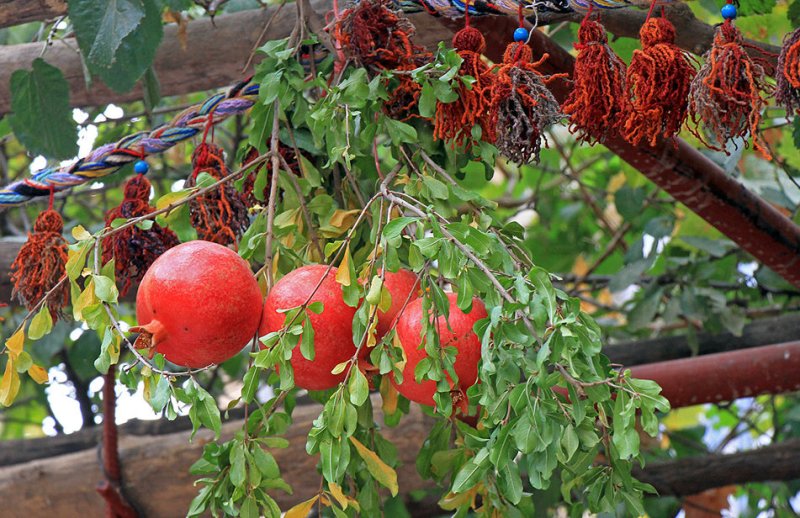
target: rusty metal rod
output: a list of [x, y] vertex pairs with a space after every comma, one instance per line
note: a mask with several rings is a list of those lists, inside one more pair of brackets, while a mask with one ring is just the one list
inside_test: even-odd
[[800, 340], [781, 344], [635, 366], [631, 368], [632, 377], [656, 381], [662, 388], [662, 395], [667, 398], [673, 408], [726, 401], [763, 394], [776, 394], [800, 390]]

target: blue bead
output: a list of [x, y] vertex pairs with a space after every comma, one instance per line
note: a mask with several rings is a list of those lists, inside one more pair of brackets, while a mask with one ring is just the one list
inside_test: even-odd
[[721, 13], [723, 18], [727, 20], [734, 20], [737, 16], [737, 10], [734, 4], [725, 4], [721, 9]]
[[519, 42], [526, 42], [529, 37], [529, 32], [526, 28], [520, 27], [513, 32], [514, 41]]
[[135, 173], [140, 174], [146, 174], [149, 170], [149, 165], [146, 161], [142, 160], [138, 160], [134, 165], [134, 169]]

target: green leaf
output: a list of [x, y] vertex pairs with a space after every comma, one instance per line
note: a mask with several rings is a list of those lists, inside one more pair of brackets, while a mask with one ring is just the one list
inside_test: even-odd
[[538, 267], [534, 267], [530, 273], [529, 278], [536, 288], [537, 293], [544, 304], [549, 319], [552, 323], [555, 318], [557, 310], [556, 296], [549, 277], [548, 273], [544, 270]]
[[314, 340], [315, 334], [313, 326], [307, 316], [304, 316], [304, 323], [302, 327], [302, 334], [300, 348], [301, 353], [304, 358], [310, 361], [314, 361], [315, 355]]
[[53, 321], [49, 309], [46, 304], [45, 304], [33, 318], [28, 329], [28, 338], [32, 340], [37, 340], [50, 333], [53, 326]]
[[[159, 9], [154, 0], [74, 0], [69, 2], [69, 16], [74, 26], [79, 47], [86, 58], [86, 62], [90, 72], [97, 75], [112, 89], [119, 92], [128, 92], [151, 66], [163, 34], [163, 28]], [[103, 21], [108, 11], [109, 5], [116, 10], [123, 4], [133, 6], [125, 13], [133, 13], [120, 18], [118, 26], [112, 23], [117, 18], [110, 14], [108, 29], [101, 32]], [[105, 49], [93, 51], [97, 42], [98, 48], [106, 42], [110, 43], [112, 57], [108, 59], [109, 51]], [[137, 16], [136, 22], [130, 22]]]
[[243, 486], [246, 478], [245, 454], [244, 445], [239, 442], [235, 442], [231, 450], [230, 459], [231, 466], [230, 471], [230, 482], [236, 487]]
[[[788, 10], [787, 15], [793, 27], [796, 28], [800, 25], [800, 0], [793, 0], [790, 4]], [[794, 124], [794, 129], [796, 133], [798, 126], [800, 123], [799, 119], [795, 119]], [[797, 141], [797, 137], [795, 137], [795, 144]], [[794, 147], [798, 147], [797, 145]]]
[[[456, 493], [463, 492], [471, 488], [480, 480], [487, 470], [489, 463], [480, 461], [480, 454], [467, 461], [455, 476], [452, 487], [452, 491]], [[481, 450], [481, 453], [485, 453], [486, 450]], [[484, 454], [483, 459], [488, 457]]]
[[407, 217], [398, 217], [386, 224], [383, 230], [383, 234], [386, 239], [390, 241], [399, 237], [400, 237], [404, 229], [410, 224], [417, 221], [419, 218]]
[[413, 143], [417, 142], [418, 138], [416, 130], [413, 126], [390, 118], [385, 118], [387, 130], [393, 142], [397, 144], [402, 143]]
[[422, 117], [430, 118], [434, 117], [436, 105], [436, 97], [433, 86], [429, 82], [425, 82], [422, 87], [418, 103], [419, 112]]
[[154, 412], [161, 412], [170, 400], [170, 382], [166, 376], [160, 376], [155, 389], [151, 394], [150, 400], [150, 404]]
[[393, 496], [397, 495], [399, 488], [397, 480], [397, 475], [394, 469], [389, 466], [380, 459], [377, 454], [368, 448], [354, 437], [348, 437], [355, 447], [358, 453], [364, 461], [369, 472], [381, 485], [388, 488]]
[[78, 41], [87, 63], [101, 67], [110, 67], [116, 59], [116, 53], [124, 38], [136, 29], [144, 16], [144, 7], [141, 0], [73, 0], [68, 3], [70, 19], [73, 23]]
[[94, 283], [94, 291], [96, 296], [102, 301], [110, 303], [116, 303], [118, 296], [118, 290], [112, 279], [101, 275], [93, 275]]
[[369, 395], [369, 386], [366, 378], [359, 368], [354, 367], [351, 373], [348, 385], [350, 401], [354, 405], [359, 406], [363, 404], [367, 399]]
[[258, 388], [259, 382], [259, 377], [260, 369], [256, 367], [251, 367], [246, 373], [243, 379], [243, 386], [241, 394], [242, 400], [246, 403], [250, 403], [253, 399]]
[[11, 126], [20, 142], [33, 154], [41, 154], [51, 158], [64, 159], [75, 156], [78, 152], [77, 141], [77, 127], [72, 117], [72, 113], [69, 103], [69, 86], [62, 73], [59, 69], [47, 63], [40, 57], [33, 61], [32, 70], [16, 70], [11, 76], [10, 84], [11, 90], [11, 108], [13, 112], [9, 119]]

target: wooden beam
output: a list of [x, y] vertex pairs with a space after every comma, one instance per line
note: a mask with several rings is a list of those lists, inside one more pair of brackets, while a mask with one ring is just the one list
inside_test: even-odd
[[[294, 4], [282, 7], [247, 11], [217, 17], [213, 20], [206, 18], [190, 22], [187, 27], [184, 47], [176, 25], [167, 25], [154, 62], [163, 96], [185, 94], [230, 85], [244, 78], [247, 74], [243, 69], [251, 50], [261, 41], [259, 37], [269, 20], [279, 10], [262, 41], [287, 37], [294, 26], [296, 15]], [[74, 107], [94, 106], [138, 100], [142, 98], [141, 85], [126, 93], [114, 92], [97, 79], [87, 87], [83, 67], [75, 38], [55, 41], [44, 55], [44, 59], [61, 69], [70, 87], [70, 104]], [[42, 53], [44, 43], [31, 43], [5, 47], [0, 50], [0, 115], [10, 111], [10, 75], [17, 69], [30, 67], [32, 61]]]
[[[244, 69], [252, 50], [264, 42], [289, 36], [295, 25], [296, 11], [294, 4], [286, 4], [281, 7], [251, 10], [188, 22], [184, 40], [179, 35], [177, 26], [170, 24], [165, 26], [162, 42], [158, 49], [154, 63], [163, 96], [171, 96], [224, 87], [242, 80], [253, 68]], [[74, 107], [96, 106], [134, 101], [142, 98], [141, 85], [126, 93], [114, 92], [98, 80], [86, 86], [83, 66], [74, 37], [55, 41], [46, 51], [44, 59], [62, 71], [70, 87], [70, 105]], [[10, 76], [17, 69], [30, 67], [32, 61], [41, 55], [45, 43], [27, 43], [0, 48], [0, 115], [10, 112]], [[435, 49], [440, 41], [452, 38], [453, 31], [442, 26], [439, 19], [423, 13], [409, 16], [417, 27], [419, 43]], [[331, 0], [313, 0], [311, 5], [320, 16], [331, 9]]]
[[660, 496], [671, 496], [682, 497], [698, 493], [708, 489], [752, 482], [784, 481], [800, 478], [800, 439], [793, 439], [745, 452], [726, 455], [710, 455], [686, 458], [677, 460], [648, 463], [644, 470], [636, 468], [633, 474], [642, 481], [653, 485]]
[[[0, 499], [3, 503], [2, 515], [6, 518], [27, 518], [38, 516], [104, 516], [105, 503], [95, 492], [95, 485], [103, 479], [96, 448], [30, 462], [0, 469]], [[142, 510], [142, 516], [167, 518], [185, 515], [191, 501], [200, 488], [192, 486], [195, 478], [189, 474], [189, 468], [201, 455], [203, 446], [213, 439], [213, 434], [203, 429], [190, 444], [188, 432], [160, 435], [120, 437], [120, 454], [125, 488], [132, 500]], [[288, 449], [271, 451], [279, 464], [283, 478], [295, 489], [292, 496], [275, 490], [273, 495], [284, 509], [317, 493], [321, 478], [316, 469], [319, 456], [309, 457], [305, 451], [306, 435], [322, 407], [314, 404], [295, 408], [293, 423], [285, 437], [291, 443]], [[383, 434], [397, 446], [402, 465], [397, 471], [400, 486], [405, 493], [430, 485], [416, 474], [415, 458], [432, 422], [414, 404], [412, 410], [398, 428], [384, 428]], [[227, 422], [222, 429], [226, 440], [242, 427], [243, 421]]]
[[694, 338], [696, 345], [696, 352], [686, 335], [679, 335], [607, 345], [603, 349], [603, 353], [607, 355], [612, 362], [628, 366], [638, 365], [690, 357], [738, 350], [792, 341], [800, 339], [800, 313], [789, 313], [778, 317], [755, 320], [744, 327], [741, 337], [728, 333], [715, 334], [701, 333]]
[[29, 22], [40, 21], [57, 17], [66, 14], [67, 10], [67, 4], [65, 0], [0, 0], [0, 28], [8, 27]]
[[[32, 516], [103, 516], [105, 503], [95, 492], [95, 485], [102, 479], [96, 448], [82, 450], [0, 469], [0, 499], [3, 503], [3, 517], [28, 518]], [[203, 445], [212, 440], [211, 433], [205, 430], [198, 433], [193, 443], [189, 443], [187, 432], [133, 436], [122, 433], [120, 447], [126, 488], [145, 516], [158, 518], [184, 515], [197, 490], [187, 469], [200, 456]], [[649, 463], [644, 470], [635, 469], [637, 478], [654, 486], [662, 496], [686, 496], [711, 488], [748, 482], [782, 481], [800, 478], [800, 440], [794, 439], [751, 451], [727, 455], [712, 455]], [[306, 433], [320, 410], [319, 405], [299, 406], [294, 413], [294, 423], [286, 434], [290, 444], [289, 449], [273, 451], [285, 479], [295, 490], [294, 495], [274, 494], [284, 509], [313, 495], [317, 490], [320, 478], [315, 468], [317, 458], [308, 457], [305, 452]], [[406, 495], [413, 490], [431, 486], [416, 475], [414, 460], [431, 424], [431, 420], [420, 412], [417, 405], [412, 405], [412, 411], [397, 429], [384, 429], [384, 435], [397, 446], [402, 465], [398, 472], [401, 493]], [[225, 423], [223, 435], [228, 438], [244, 424], [239, 420]], [[158, 422], [141, 423], [141, 429], [158, 426]]]

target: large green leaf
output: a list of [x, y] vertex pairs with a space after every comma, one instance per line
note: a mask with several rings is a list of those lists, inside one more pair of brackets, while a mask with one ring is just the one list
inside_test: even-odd
[[69, 3], [69, 15], [75, 27], [76, 36], [90, 72], [98, 76], [115, 91], [122, 92], [130, 90], [152, 64], [156, 50], [161, 40], [163, 32], [160, 10], [154, 0], [74, 0]]
[[70, 19], [72, 20], [81, 49], [88, 63], [95, 66], [109, 68], [116, 61], [116, 53], [125, 37], [136, 29], [145, 15], [145, 8], [142, 0], [73, 0], [68, 4]]
[[51, 158], [64, 159], [74, 156], [77, 152], [77, 127], [73, 120], [69, 103], [69, 86], [60, 70], [38, 57], [32, 64], [32, 70], [16, 70], [11, 77], [11, 107], [13, 112], [9, 120], [11, 126], [20, 142], [26, 146], [31, 153], [44, 155]]

